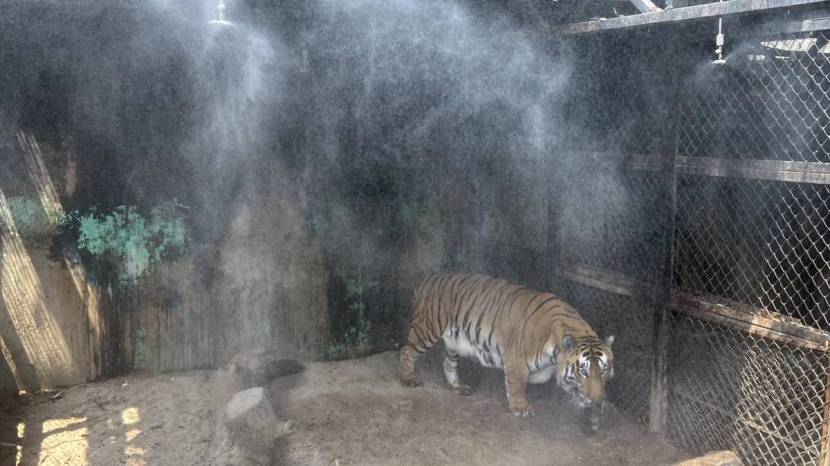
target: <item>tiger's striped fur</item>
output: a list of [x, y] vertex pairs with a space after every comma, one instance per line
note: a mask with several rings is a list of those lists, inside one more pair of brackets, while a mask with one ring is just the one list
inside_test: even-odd
[[558, 385], [573, 396], [579, 406], [586, 407], [604, 400], [604, 383], [613, 376], [613, 357], [610, 347], [614, 337], [602, 341], [575, 309], [552, 294], [536, 291], [495, 278], [482, 275], [460, 274], [437, 274], [426, 278], [416, 289], [414, 307], [409, 334], [400, 354], [400, 369], [402, 381], [407, 387], [420, 385], [415, 376], [415, 364], [419, 356], [433, 346], [439, 339], [443, 339], [447, 350], [443, 360], [444, 373], [450, 386], [462, 394], [471, 394], [470, 388], [459, 381], [457, 373], [458, 358], [463, 356], [475, 358], [482, 366], [503, 368], [509, 408], [514, 415], [533, 414], [525, 395], [527, 383], [545, 383], [555, 374]]

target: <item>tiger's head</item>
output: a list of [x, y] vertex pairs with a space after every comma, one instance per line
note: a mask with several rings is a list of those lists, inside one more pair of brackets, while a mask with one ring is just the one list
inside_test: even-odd
[[609, 336], [603, 341], [592, 337], [576, 339], [569, 335], [565, 335], [561, 340], [558, 373], [560, 386], [573, 397], [574, 401], [579, 408], [587, 408], [604, 400], [605, 392], [605, 384], [613, 375], [613, 355], [610, 348], [614, 340], [614, 336]]

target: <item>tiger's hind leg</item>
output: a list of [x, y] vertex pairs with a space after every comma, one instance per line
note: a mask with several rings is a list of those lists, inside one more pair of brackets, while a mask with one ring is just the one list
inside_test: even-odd
[[458, 392], [461, 396], [467, 396], [472, 394], [472, 390], [470, 386], [460, 383], [457, 370], [459, 354], [449, 349], [447, 349], [444, 356], [442, 364], [443, 370], [447, 381], [454, 391]]
[[414, 322], [410, 331], [406, 342], [400, 352], [400, 371], [401, 381], [404, 386], [415, 387], [423, 385], [415, 376], [415, 364], [420, 355], [427, 351], [437, 342], [438, 337], [433, 335], [424, 327]]

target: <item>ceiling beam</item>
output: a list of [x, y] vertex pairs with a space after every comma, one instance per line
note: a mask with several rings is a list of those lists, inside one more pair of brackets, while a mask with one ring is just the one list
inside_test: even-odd
[[675, 23], [727, 16], [769, 12], [782, 9], [815, 5], [829, 4], [829, 0], [728, 0], [720, 2], [704, 4], [633, 15], [568, 24], [553, 27], [552, 32], [557, 35], [570, 35], [637, 28], [671, 23]]

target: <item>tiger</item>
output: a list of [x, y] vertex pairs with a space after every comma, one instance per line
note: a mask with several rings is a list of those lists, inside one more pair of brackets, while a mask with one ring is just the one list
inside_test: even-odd
[[407, 338], [400, 351], [399, 369], [402, 384], [411, 387], [423, 385], [415, 376], [415, 365], [418, 358], [442, 338], [445, 345], [442, 367], [447, 381], [452, 389], [462, 395], [471, 395], [471, 388], [459, 380], [457, 369], [459, 357], [470, 357], [483, 366], [503, 369], [509, 412], [517, 416], [535, 415], [526, 397], [527, 383], [541, 384], [554, 377], [558, 386], [572, 396], [571, 400], [581, 409], [597, 406], [605, 399], [605, 383], [613, 377], [612, 335], [601, 341], [597, 334], [572, 306], [550, 293], [536, 291], [501, 279], [479, 274], [445, 274], [427, 276], [416, 288], [413, 310]]

